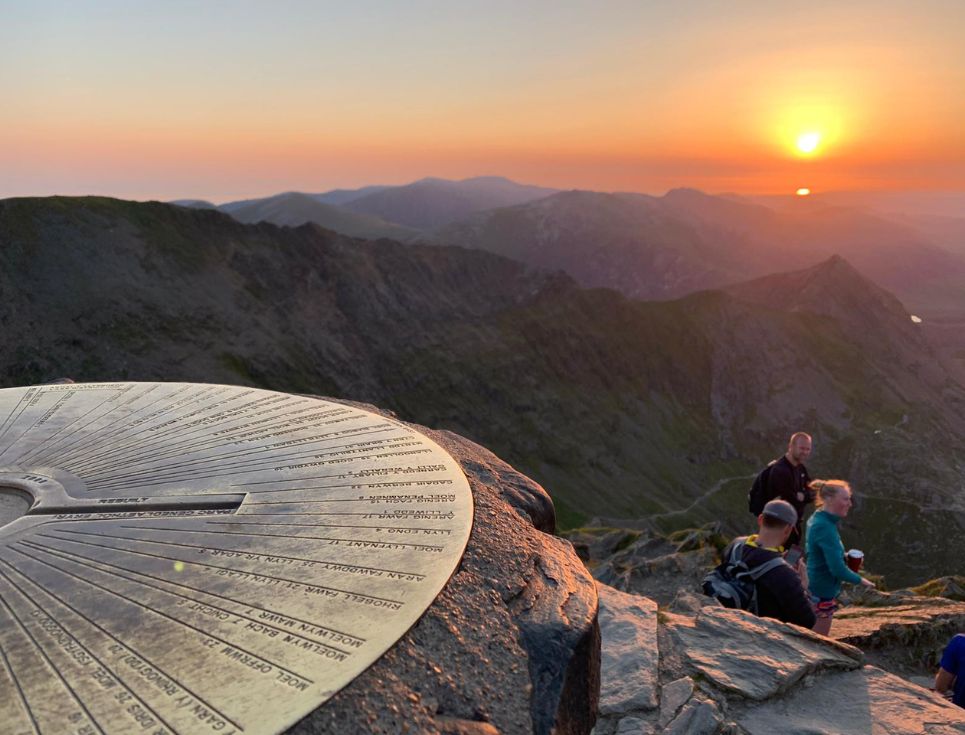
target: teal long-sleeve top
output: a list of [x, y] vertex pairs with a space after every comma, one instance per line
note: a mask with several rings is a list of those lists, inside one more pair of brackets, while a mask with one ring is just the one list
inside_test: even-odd
[[806, 546], [809, 587], [811, 595], [824, 599], [832, 599], [838, 596], [843, 581], [858, 585], [863, 578], [847, 567], [844, 558], [844, 547], [837, 527], [842, 518], [821, 508], [813, 514], [807, 524]]

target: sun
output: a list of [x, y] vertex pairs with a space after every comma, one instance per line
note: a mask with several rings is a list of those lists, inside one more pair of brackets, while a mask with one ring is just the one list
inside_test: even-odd
[[810, 188], [803, 187], [796, 190], [796, 195], [801, 197], [810, 196], [811, 192]]
[[800, 134], [796, 140], [796, 147], [801, 153], [808, 154], [814, 153], [818, 147], [821, 141], [821, 134], [815, 131], [811, 131]]

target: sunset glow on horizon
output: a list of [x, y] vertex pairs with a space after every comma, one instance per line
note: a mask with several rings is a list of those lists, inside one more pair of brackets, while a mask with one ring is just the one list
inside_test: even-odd
[[456, 179], [490, 174], [553, 187], [658, 193], [683, 185], [715, 192], [774, 194], [793, 191], [802, 179], [818, 191], [875, 190], [965, 191], [965, 48], [958, 37], [965, 24], [965, 3], [929, 0], [888, 4], [819, 2], [791, 9], [753, 0], [716, 13], [699, 1], [672, 7], [616, 2], [601, 9], [591, 3], [396, 4], [363, 2], [351, 8], [298, 2], [222, 4], [171, 2], [160, 5], [131, 5], [114, 1], [85, 6], [63, 2], [7, 3], [0, 33], [0, 92], [7, 103], [0, 133], [0, 195], [104, 194], [128, 198], [205, 198], [216, 202], [288, 191], [405, 183], [430, 175]]
[[802, 133], [796, 140], [796, 146], [799, 151], [805, 154], [811, 154], [815, 152], [821, 140], [821, 136], [819, 132], [815, 132]]

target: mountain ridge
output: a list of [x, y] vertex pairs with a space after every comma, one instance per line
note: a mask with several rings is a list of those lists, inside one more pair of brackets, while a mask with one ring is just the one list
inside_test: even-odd
[[[663, 526], [723, 520], [734, 533], [746, 529], [745, 477], [778, 450], [791, 430], [805, 428], [815, 436], [814, 471], [854, 480], [859, 506], [851, 533], [887, 573], [912, 581], [952, 573], [940, 541], [961, 532], [965, 510], [957, 492], [964, 401], [961, 387], [942, 374], [933, 378], [894, 362], [895, 337], [871, 349], [857, 343], [835, 316], [763, 306], [717, 289], [666, 302], [636, 302], [608, 289], [582, 289], [568, 276], [543, 272], [481, 250], [353, 239], [310, 225], [287, 229], [268, 224], [244, 225], [219, 212], [105, 199], [0, 200], [0, 328], [11, 348], [0, 354], [0, 380], [5, 385], [35, 383], [66, 374], [78, 380], [156, 379], [245, 384], [293, 392], [324, 394], [386, 406], [408, 420], [453, 431], [492, 448], [552, 491], [564, 524], [575, 525], [590, 514], [625, 517], [664, 516]], [[910, 537], [892, 538], [897, 523]]]

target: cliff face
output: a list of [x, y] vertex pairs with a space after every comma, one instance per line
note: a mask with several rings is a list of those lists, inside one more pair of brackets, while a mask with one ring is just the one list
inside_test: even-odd
[[898, 585], [957, 571], [940, 540], [961, 536], [965, 515], [960, 485], [963, 390], [934, 363], [898, 302], [837, 261], [784, 280], [779, 304], [760, 283], [726, 292], [705, 292], [672, 302], [634, 302], [610, 291], [580, 289], [568, 277], [532, 271], [522, 264], [482, 251], [354, 240], [314, 227], [245, 226], [218, 212], [96, 198], [49, 198], [0, 201], [0, 326], [7, 349], [0, 353], [0, 384], [23, 385], [67, 374], [79, 380], [153, 379], [239, 383], [288, 391], [325, 394], [384, 405], [407, 419], [456, 431], [488, 446], [552, 490], [562, 524], [573, 526], [593, 515], [651, 519], [665, 531], [722, 518], [729, 532], [743, 531], [750, 519], [744, 500], [752, 472], [780, 453], [790, 431], [807, 428], [816, 437], [811, 473], [854, 480], [858, 505], [844, 535]]

